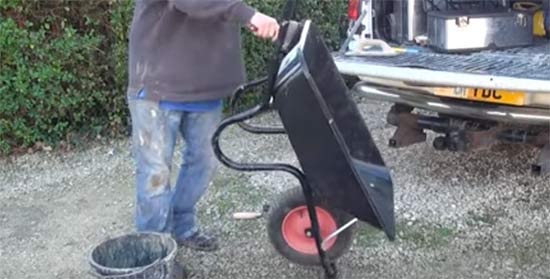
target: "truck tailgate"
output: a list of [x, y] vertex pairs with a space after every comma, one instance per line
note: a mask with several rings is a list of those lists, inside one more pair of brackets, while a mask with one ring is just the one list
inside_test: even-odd
[[349, 56], [339, 53], [334, 55], [335, 61], [339, 70], [343, 74], [385, 79], [407, 82], [412, 84], [457, 87], [468, 87], [513, 90], [536, 92], [550, 92], [550, 43], [544, 41], [532, 47], [493, 51], [484, 51], [471, 54], [448, 54], [432, 52], [428, 50], [419, 52], [406, 52], [394, 57]]

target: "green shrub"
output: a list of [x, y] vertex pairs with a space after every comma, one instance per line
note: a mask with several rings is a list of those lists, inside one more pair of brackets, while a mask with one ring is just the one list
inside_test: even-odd
[[[54, 145], [75, 135], [95, 136], [99, 134], [113, 136], [127, 134], [128, 113], [125, 99], [127, 79], [127, 37], [132, 16], [133, 0], [105, 0], [83, 1], [59, 0], [0, 0], [0, 154], [11, 152], [13, 147], [24, 148], [40, 143]], [[341, 38], [346, 2], [342, 0], [301, 0], [297, 18], [310, 18], [320, 27], [330, 47], [337, 47]], [[243, 34], [244, 55], [250, 80], [266, 74], [265, 63], [272, 52], [272, 44], [258, 39], [245, 30]], [[276, 17], [280, 15], [284, 0], [244, 0], [260, 11]]]
[[[114, 41], [112, 29], [109, 23], [112, 17], [106, 11], [112, 10], [109, 1], [93, 1], [93, 5], [78, 1], [24, 1], [10, 0], [1, 4], [0, 13], [0, 153], [9, 152], [12, 147], [24, 148], [39, 143], [54, 145], [75, 135], [118, 134], [125, 120], [124, 99], [119, 90], [115, 87], [117, 66], [112, 59]], [[125, 24], [121, 23], [119, 29]]]
[[[0, 134], [2, 151], [7, 151], [7, 146], [28, 146], [38, 142], [52, 144], [64, 138], [68, 133], [79, 132], [80, 128], [87, 127], [99, 129], [103, 124], [101, 115], [106, 112], [102, 105], [107, 98], [105, 82], [101, 75], [106, 67], [93, 58], [99, 56], [98, 50], [103, 37], [93, 33], [79, 34], [70, 26], [65, 27], [59, 37], [47, 39], [46, 24], [33, 31], [16, 27], [16, 22], [10, 18], [0, 23], [0, 61], [2, 68], [0, 75], [1, 86], [0, 91]], [[27, 22], [26, 26], [32, 27], [32, 22]]]

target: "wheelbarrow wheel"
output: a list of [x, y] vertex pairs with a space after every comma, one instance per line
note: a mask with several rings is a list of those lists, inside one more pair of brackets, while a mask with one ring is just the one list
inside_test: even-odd
[[[301, 188], [292, 188], [281, 195], [275, 202], [270, 210], [268, 218], [268, 232], [269, 238], [273, 246], [279, 253], [290, 261], [297, 264], [309, 266], [316, 265], [320, 265], [320, 261], [317, 248], [311, 230], [311, 222], [306, 205], [306, 201]], [[315, 201], [321, 237], [323, 239], [351, 220], [353, 218], [346, 213], [329, 207], [318, 201]], [[350, 249], [355, 229], [355, 225], [351, 226], [327, 242], [325, 247], [325, 251], [328, 258], [333, 261], [337, 259]]]

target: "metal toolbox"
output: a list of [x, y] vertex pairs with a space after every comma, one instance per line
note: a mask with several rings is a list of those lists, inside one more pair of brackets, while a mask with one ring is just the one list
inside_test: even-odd
[[506, 10], [504, 11], [486, 12], [464, 11], [456, 11], [432, 12], [428, 13], [428, 27], [429, 45], [438, 50], [448, 52], [455, 52], [472, 51], [486, 49], [494, 49], [525, 46], [533, 44], [533, 15], [528, 12]]
[[417, 35], [426, 35], [426, 14], [423, 9], [423, 0], [393, 0], [394, 11], [389, 18], [391, 26], [391, 37], [393, 41], [400, 43], [414, 40]]

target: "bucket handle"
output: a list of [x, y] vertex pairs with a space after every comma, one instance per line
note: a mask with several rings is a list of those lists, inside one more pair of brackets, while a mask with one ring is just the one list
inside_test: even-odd
[[101, 275], [93, 270], [89, 270], [88, 273], [94, 277], [100, 279], [119, 279], [128, 278], [131, 276], [137, 275], [143, 273], [149, 269], [150, 269], [157, 266], [161, 261], [166, 261], [166, 259], [158, 259], [155, 261], [147, 266], [127, 274], [115, 275]]
[[[151, 268], [155, 267], [162, 262], [174, 261], [177, 253], [177, 248], [171, 252], [163, 258], [156, 260], [152, 263], [139, 269], [127, 274], [115, 275], [102, 275], [93, 270], [88, 270], [88, 273], [95, 278], [102, 279], [124, 279], [129, 277], [127, 276], [133, 276], [146, 271]], [[89, 260], [93, 258], [92, 254], [94, 249], [93, 246], [89, 249], [88, 256]], [[162, 235], [161, 233], [149, 232], [149, 233], [158, 235]], [[177, 245], [173, 239], [172, 240], [175, 246]], [[166, 268], [164, 264], [163, 266], [164, 270]]]

